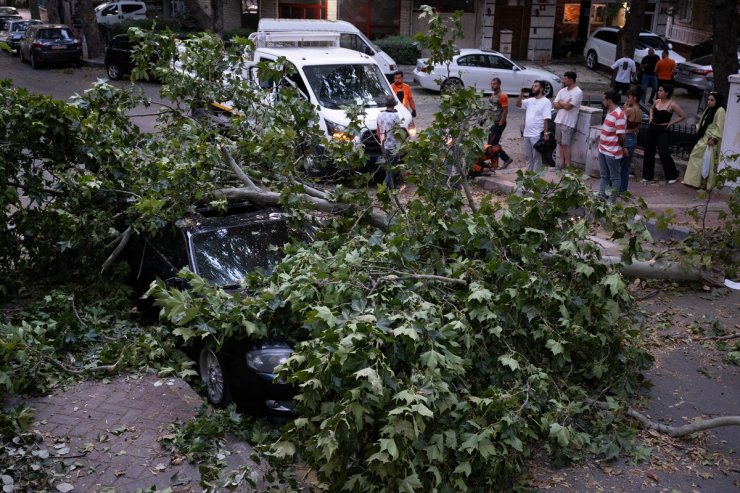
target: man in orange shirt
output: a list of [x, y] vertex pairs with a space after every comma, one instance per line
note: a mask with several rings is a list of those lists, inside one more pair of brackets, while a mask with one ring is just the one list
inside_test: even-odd
[[673, 59], [669, 58], [669, 52], [665, 49], [662, 53], [662, 58], [655, 64], [655, 71], [658, 81], [658, 85], [666, 83], [673, 83], [674, 74], [676, 69], [676, 63]]
[[407, 84], [403, 82], [404, 75], [402, 71], [396, 71], [394, 74], [394, 81], [391, 86], [398, 96], [399, 91], [403, 93], [403, 99], [399, 98], [404, 106], [412, 113], [412, 117], [416, 117], [415, 105], [410, 88]]

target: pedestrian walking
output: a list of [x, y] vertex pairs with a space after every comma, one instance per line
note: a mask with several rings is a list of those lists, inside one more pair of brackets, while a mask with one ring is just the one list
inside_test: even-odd
[[411, 112], [412, 117], [416, 118], [415, 102], [414, 102], [412, 93], [408, 84], [404, 83], [404, 76], [403, 72], [399, 70], [394, 73], [394, 80], [392, 87], [396, 94], [402, 92], [404, 98], [399, 98], [404, 106]]
[[642, 78], [641, 82], [642, 94], [639, 102], [644, 103], [647, 93], [647, 88], [650, 87], [651, 91], [648, 104], [652, 104], [657, 92], [658, 82], [655, 71], [656, 65], [660, 58], [655, 53], [654, 48], [648, 48], [648, 54], [641, 60], [642, 74]]
[[[542, 81], [535, 81], [529, 91], [522, 89], [517, 100], [517, 107], [525, 109], [525, 121], [523, 135], [526, 167], [527, 171], [539, 172], [543, 170], [542, 159], [542, 155], [533, 147], [541, 137], [547, 142], [552, 136], [550, 125], [552, 106], [551, 102], [544, 96]], [[528, 92], [530, 97], [525, 99], [525, 92]]]
[[583, 91], [576, 85], [577, 75], [574, 71], [568, 71], [564, 73], [564, 81], [565, 87], [560, 90], [553, 101], [553, 108], [558, 110], [555, 120], [555, 137], [559, 150], [560, 162], [557, 166], [562, 169], [568, 168], [572, 165], [571, 158], [571, 145], [577, 124], [580, 107], [583, 97]]
[[614, 80], [614, 89], [623, 96], [629, 90], [633, 75], [638, 71], [634, 60], [628, 57], [622, 57], [616, 61], [611, 66], [612, 70], [616, 69], [616, 74]]
[[[670, 153], [671, 127], [685, 120], [686, 116], [681, 107], [671, 99], [674, 89], [671, 84], [659, 84], [657, 97], [650, 109], [648, 135], [644, 151], [642, 178], [641, 182], [648, 182], [654, 180], [655, 153], [657, 149], [664, 171], [664, 175], [669, 184], [676, 183], [679, 176], [675, 163]], [[674, 113], [679, 118], [673, 119]]]
[[660, 60], [656, 64], [655, 70], [659, 87], [662, 84], [673, 84], [674, 75], [676, 70], [676, 62], [669, 57], [669, 52], [664, 49]]
[[643, 111], [638, 102], [642, 94], [640, 87], [634, 87], [627, 92], [627, 100], [623, 109], [626, 119], [626, 125], [624, 143], [624, 153], [621, 162], [620, 187], [619, 189], [620, 193], [626, 192], [628, 188], [631, 164], [643, 115]]
[[501, 90], [501, 82], [500, 78], [496, 77], [491, 80], [491, 85], [492, 93], [489, 99], [491, 110], [490, 118], [493, 123], [489, 131], [488, 144], [493, 148], [498, 145], [500, 149], [497, 156], [503, 162], [499, 169], [506, 169], [513, 161], [510, 157], [499, 144], [503, 132], [507, 125], [508, 109], [509, 104], [508, 95]]
[[716, 173], [719, 156], [720, 143], [723, 134], [726, 114], [722, 94], [713, 91], [708, 94], [707, 105], [697, 126], [697, 135], [699, 140], [691, 152], [686, 171], [682, 183], [697, 188], [713, 189], [716, 183]]
[[398, 102], [395, 95], [386, 95], [384, 102], [386, 108], [378, 116], [376, 126], [377, 137], [381, 147], [385, 170], [386, 175], [383, 183], [389, 188], [395, 188], [395, 167], [398, 161], [398, 147], [400, 143], [395, 135], [395, 131], [401, 124], [401, 119], [395, 107]]
[[604, 199], [607, 195], [607, 189], [611, 189], [611, 202], [615, 201], [619, 191], [621, 182], [621, 161], [624, 154], [624, 140], [626, 128], [626, 117], [624, 111], [618, 106], [620, 102], [620, 96], [618, 92], [611, 90], [604, 93], [602, 104], [607, 111], [607, 115], [602, 125], [602, 129], [599, 137], [598, 146], [600, 169], [600, 196]]

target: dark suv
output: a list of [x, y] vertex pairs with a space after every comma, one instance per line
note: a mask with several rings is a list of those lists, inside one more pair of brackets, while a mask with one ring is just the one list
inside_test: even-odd
[[[143, 234], [131, 240], [126, 255], [130, 268], [132, 284], [142, 293], [155, 278], [162, 279], [167, 285], [187, 289], [177, 275], [182, 268], [187, 267], [210, 283], [238, 296], [239, 281], [253, 271], [271, 271], [283, 256], [283, 246], [294, 241], [310, 241], [312, 235], [308, 230], [292, 228], [286, 214], [278, 209], [264, 207], [249, 203], [230, 204], [225, 213], [206, 209], [189, 215], [159, 231], [155, 237]], [[265, 412], [274, 416], [291, 416], [295, 389], [290, 385], [275, 381], [274, 368], [289, 357], [293, 350], [288, 341], [247, 340], [239, 339], [230, 341], [218, 350], [207, 344], [197, 343], [192, 352], [207, 390], [209, 400], [214, 406], [223, 407], [235, 400], [254, 412]]]
[[22, 61], [30, 61], [32, 68], [36, 69], [40, 67], [42, 63], [53, 62], [72, 62], [78, 66], [82, 66], [83, 62], [82, 46], [80, 41], [75, 38], [72, 31], [68, 26], [59, 24], [37, 24], [29, 27], [26, 31], [20, 43], [19, 52]]
[[117, 80], [123, 76], [131, 73], [134, 64], [132, 55], [134, 46], [127, 34], [120, 34], [113, 37], [105, 52], [105, 65], [107, 73], [110, 79]]

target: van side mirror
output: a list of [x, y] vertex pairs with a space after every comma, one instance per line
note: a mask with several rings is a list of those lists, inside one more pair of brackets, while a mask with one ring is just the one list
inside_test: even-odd
[[670, 49], [674, 48], [673, 47], [672, 43], [668, 43], [669, 50]]

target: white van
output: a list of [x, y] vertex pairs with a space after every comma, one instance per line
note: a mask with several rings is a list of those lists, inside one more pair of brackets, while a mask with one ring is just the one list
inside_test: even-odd
[[126, 20], [139, 20], [147, 18], [147, 6], [143, 1], [131, 0], [116, 0], [101, 4], [95, 7], [96, 20], [98, 24], [109, 25], [116, 24]]
[[360, 52], [373, 58], [389, 81], [393, 81], [393, 74], [398, 68], [394, 60], [373, 43], [354, 25], [346, 21], [337, 20], [285, 19], [264, 18], [259, 21], [257, 32], [309, 32], [313, 31], [326, 32], [335, 32], [340, 34], [340, 47]]

